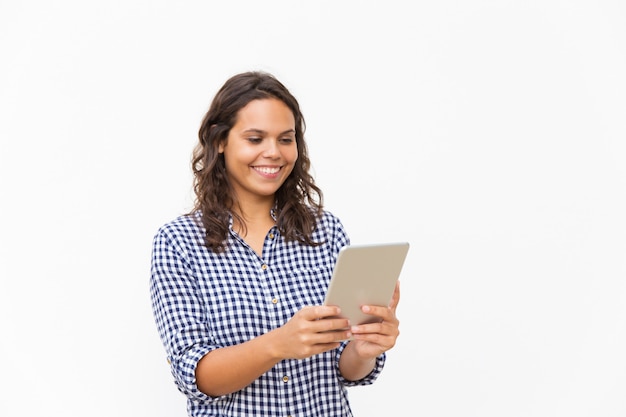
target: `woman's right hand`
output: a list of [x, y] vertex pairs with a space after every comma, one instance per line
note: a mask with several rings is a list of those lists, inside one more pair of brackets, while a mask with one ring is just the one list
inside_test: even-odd
[[338, 306], [321, 306], [308, 306], [301, 309], [286, 323], [273, 331], [275, 338], [277, 353], [282, 359], [303, 359], [338, 347], [341, 341], [351, 338], [350, 325], [347, 319], [337, 317], [341, 311]]

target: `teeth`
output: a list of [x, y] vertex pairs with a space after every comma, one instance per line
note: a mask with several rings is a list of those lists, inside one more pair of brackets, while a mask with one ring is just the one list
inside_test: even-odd
[[263, 173], [268, 174], [273, 174], [278, 172], [279, 170], [279, 168], [275, 167], [274, 168], [266, 167], [256, 167], [255, 169]]

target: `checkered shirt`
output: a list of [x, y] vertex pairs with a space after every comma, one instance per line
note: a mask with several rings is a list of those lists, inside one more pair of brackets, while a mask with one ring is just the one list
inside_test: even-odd
[[278, 229], [274, 226], [265, 237], [262, 258], [232, 230], [232, 218], [226, 253], [215, 254], [203, 245], [204, 229], [201, 224], [199, 213], [178, 217], [160, 228], [153, 239], [150, 287], [152, 307], [158, 332], [165, 348], [176, 386], [187, 398], [187, 415], [196, 417], [221, 416], [342, 417], [352, 416], [346, 387], [373, 383], [384, 366], [385, 354], [379, 355], [374, 371], [360, 381], [348, 381], [341, 376], [338, 369], [339, 358], [347, 342], [336, 349], [301, 360], [283, 360], [244, 389], [227, 395], [211, 397], [199, 391], [196, 384], [195, 371], [198, 361], [212, 350], [245, 342], [282, 325], [304, 306], [322, 304], [338, 251], [350, 242], [340, 221], [329, 212], [325, 212], [313, 236], [314, 241], [325, 241], [323, 245], [315, 247], [285, 241]]

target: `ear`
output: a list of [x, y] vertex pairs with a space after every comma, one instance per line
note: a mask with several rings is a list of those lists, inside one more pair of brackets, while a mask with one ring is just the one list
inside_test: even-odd
[[[220, 154], [224, 153], [224, 150], [226, 146], [227, 138], [226, 138], [219, 140], [218, 149], [218, 153]], [[210, 129], [212, 129], [216, 127], [218, 125], [216, 124], [212, 124], [210, 127]]]

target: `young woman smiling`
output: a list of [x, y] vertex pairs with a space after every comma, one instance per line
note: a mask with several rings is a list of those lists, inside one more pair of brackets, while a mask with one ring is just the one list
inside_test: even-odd
[[368, 314], [379, 316], [382, 322], [349, 327], [345, 319], [332, 318], [338, 314], [337, 307], [322, 305], [338, 251], [350, 243], [341, 221], [322, 206], [322, 193], [309, 173], [310, 162], [304, 137], [305, 123], [297, 101], [282, 83], [269, 73], [247, 72], [231, 77], [219, 90], [202, 122], [192, 160], [196, 200], [195, 209], [160, 227], [153, 240], [150, 291], [155, 321], [178, 389], [187, 396], [188, 415], [193, 416], [352, 416], [346, 387], [372, 384], [383, 369], [387, 351], [395, 345], [399, 330], [396, 308], [400, 296], [398, 286], [389, 306], [363, 306]]

